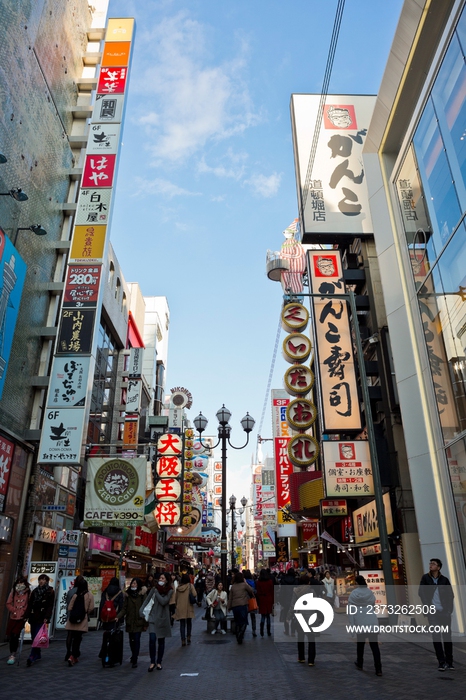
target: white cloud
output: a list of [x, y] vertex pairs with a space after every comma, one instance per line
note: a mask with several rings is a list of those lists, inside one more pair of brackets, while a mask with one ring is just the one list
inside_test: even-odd
[[[142, 37], [142, 42], [146, 45], [143, 49], [151, 60], [151, 64], [143, 68], [139, 80], [133, 82], [133, 88], [144, 94], [144, 105], [147, 110], [138, 120], [148, 136], [148, 147], [156, 161], [155, 165], [165, 162], [180, 163], [203, 147], [209, 141], [218, 141], [239, 133], [258, 123], [259, 117], [253, 110], [252, 103], [242, 77], [246, 68], [245, 57], [247, 49], [243, 43], [237, 57], [220, 65], [214, 65], [209, 56], [209, 29], [200, 23], [189, 18], [185, 11], [162, 19], [151, 32], [147, 31]], [[232, 176], [218, 173], [222, 176]]]
[[268, 198], [275, 196], [277, 193], [282, 179], [282, 175], [275, 172], [272, 175], [266, 176], [260, 174], [254, 175], [244, 183], [250, 185], [255, 193], [263, 197]]
[[201, 196], [201, 193], [197, 192], [192, 192], [180, 187], [169, 181], [161, 178], [157, 178], [153, 180], [149, 180], [141, 178], [135, 178], [137, 190], [133, 196], [142, 197], [149, 194], [154, 195], [160, 195], [170, 199], [177, 196]]

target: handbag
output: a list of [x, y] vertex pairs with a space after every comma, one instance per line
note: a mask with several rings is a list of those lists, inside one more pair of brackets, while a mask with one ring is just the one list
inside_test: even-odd
[[140, 612], [140, 616], [144, 618], [146, 622], [148, 622], [151, 611], [154, 604], [154, 598], [152, 595], [141, 610]]
[[251, 597], [248, 602], [248, 612], [251, 613], [256, 613], [258, 610], [258, 605], [255, 597]]
[[32, 648], [37, 648], [44, 649], [49, 647], [49, 638], [47, 625], [48, 624], [44, 623], [39, 630], [37, 634], [32, 643]]
[[197, 596], [192, 593], [190, 589], [189, 594], [189, 601], [191, 605], [194, 605], [197, 601]]

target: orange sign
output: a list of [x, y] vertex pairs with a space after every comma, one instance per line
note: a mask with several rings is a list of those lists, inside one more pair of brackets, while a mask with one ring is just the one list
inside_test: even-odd
[[113, 66], [119, 67], [124, 66], [128, 66], [131, 43], [127, 41], [113, 41], [105, 44], [101, 65], [106, 67]]
[[86, 262], [91, 263], [102, 262], [104, 249], [107, 227], [101, 225], [75, 226], [69, 262], [73, 261], [82, 263]]
[[125, 420], [124, 427], [124, 434], [123, 441], [125, 445], [137, 445], [138, 441], [138, 420]]

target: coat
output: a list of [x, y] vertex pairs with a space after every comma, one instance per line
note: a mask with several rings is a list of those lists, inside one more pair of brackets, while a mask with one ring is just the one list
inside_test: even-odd
[[[367, 627], [375, 625], [378, 625], [378, 619], [376, 614], [370, 608], [375, 605], [375, 597], [372, 591], [366, 586], [359, 586], [350, 593], [348, 600], [348, 610], [350, 619], [352, 625], [360, 626], [363, 625]], [[353, 610], [350, 606], [354, 606], [355, 612]]]
[[135, 597], [130, 593], [126, 592], [123, 606], [117, 616], [118, 619], [125, 618], [125, 625], [126, 631], [130, 634], [146, 631], [148, 624], [145, 619], [140, 616], [140, 611], [146, 597], [146, 589], [144, 588], [144, 594], [141, 590]]
[[10, 593], [6, 603], [6, 606], [10, 614], [10, 619], [15, 620], [24, 619], [28, 608], [29, 599], [31, 593], [29, 588], [20, 593], [14, 589]]
[[143, 603], [141, 610], [152, 598], [154, 602], [149, 617], [149, 633], [155, 633], [158, 638], [162, 638], [171, 637], [171, 626], [169, 606], [172, 591], [171, 587], [166, 593], [161, 593], [155, 586], [149, 593]]
[[[67, 623], [66, 621], [65, 629], [72, 631], [83, 632], [87, 632], [88, 630], [89, 615], [94, 609], [95, 604], [94, 601], [94, 597], [88, 590], [84, 595], [84, 605], [86, 613], [87, 613], [84, 618], [80, 623], [71, 623], [68, 616]], [[68, 607], [69, 613], [73, 608], [77, 598], [77, 594], [74, 594], [72, 597]]]
[[44, 593], [41, 597], [40, 586], [37, 586], [32, 592], [29, 601], [26, 617], [29, 622], [33, 624], [42, 624], [45, 620], [49, 623], [52, 615], [55, 597], [55, 593], [52, 587], [46, 585]]
[[256, 583], [256, 597], [259, 609], [259, 613], [262, 615], [269, 615], [272, 613], [274, 601], [274, 585], [272, 580], [263, 580], [259, 579]]
[[239, 583], [233, 583], [230, 588], [228, 600], [228, 608], [229, 610], [237, 606], [241, 606], [248, 605], [250, 598], [254, 596], [254, 592], [252, 588], [245, 582]]
[[[118, 586], [109, 585], [102, 593], [99, 610], [99, 619], [100, 621], [101, 612], [104, 605], [107, 599], [112, 599], [118, 616], [123, 607], [124, 601], [124, 594]], [[104, 630], [110, 630], [114, 629], [115, 625], [114, 621], [110, 622], [101, 622], [101, 628]]]
[[187, 583], [185, 584], [181, 584], [177, 587], [175, 599], [176, 608], [174, 618], [176, 620], [194, 618], [195, 616], [193, 604], [189, 600], [189, 592], [196, 597], [196, 589], [191, 583]]
[[321, 582], [323, 583], [325, 590], [325, 597], [333, 599], [335, 595], [335, 583], [333, 578], [328, 579], [324, 577]]
[[423, 575], [421, 579], [418, 594], [423, 604], [429, 606], [433, 605], [432, 599], [436, 590], [438, 590], [440, 601], [443, 609], [440, 614], [447, 615], [451, 615], [453, 611], [453, 603], [454, 597], [453, 588], [448, 578], [440, 574], [439, 575], [437, 584], [434, 583], [432, 577], [429, 573]]
[[[217, 589], [213, 589], [206, 597], [206, 601], [209, 607], [210, 617], [215, 617], [214, 609], [220, 609], [226, 617], [227, 613], [227, 601], [228, 597], [226, 591], [218, 592]], [[214, 607], [213, 604], [218, 599], [218, 605]]]

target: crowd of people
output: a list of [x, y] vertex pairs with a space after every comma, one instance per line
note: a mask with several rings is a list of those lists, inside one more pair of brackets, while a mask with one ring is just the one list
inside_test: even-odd
[[[144, 582], [139, 578], [133, 578], [126, 590], [121, 588], [119, 578], [113, 577], [102, 592], [98, 616], [103, 635], [99, 657], [104, 667], [112, 667], [123, 662], [123, 632], [120, 624], [124, 622], [130, 648], [132, 668], [137, 668], [143, 632], [148, 631], [150, 663], [147, 671], [162, 670], [166, 638], [171, 638], [175, 621], [179, 623], [180, 640], [182, 648], [191, 644], [195, 607], [203, 607], [210, 634], [226, 634], [229, 616], [238, 645], [242, 644], [249, 622], [253, 637], [257, 636], [256, 616], [260, 616], [259, 631], [261, 637], [272, 635], [272, 617], [283, 624], [284, 635], [297, 637], [298, 662], [306, 663], [306, 646], [308, 666], [314, 666], [316, 657], [316, 633], [302, 630], [294, 613], [296, 601], [309, 592], [334, 606], [336, 595], [335, 580], [329, 570], [317, 572], [313, 569], [297, 571], [292, 567], [285, 572], [274, 572], [262, 567], [258, 575], [246, 569], [229, 571], [225, 588], [219, 571], [201, 569], [196, 576], [191, 568], [179, 574], [164, 572], [148, 576]], [[15, 664], [22, 631], [27, 621], [30, 627], [32, 644], [26, 663], [29, 667], [41, 660], [41, 643], [36, 643], [52, 618], [56, 594], [46, 573], [38, 577], [38, 585], [32, 590], [26, 577], [18, 576], [7, 601], [9, 617], [6, 633], [11, 651], [6, 664]], [[428, 573], [421, 578], [419, 593], [422, 602], [430, 607], [429, 623], [434, 625], [440, 622], [448, 627], [448, 632], [433, 638], [440, 671], [453, 669], [453, 646], [451, 640], [451, 620], [454, 596], [449, 580], [441, 574], [442, 562], [438, 559], [431, 559]], [[72, 667], [79, 662], [83, 635], [89, 630], [89, 617], [94, 610], [95, 602], [85, 577], [78, 575], [66, 598], [67, 616], [65, 628], [67, 632], [65, 661]], [[355, 577], [355, 586], [349, 596], [348, 606], [358, 611], [351, 616], [352, 625], [374, 626], [379, 622], [374, 612], [375, 598], [363, 575]], [[376, 631], [356, 634], [356, 669], [363, 670], [365, 643], [367, 639], [372, 653], [376, 676], [382, 676], [381, 656]]]

